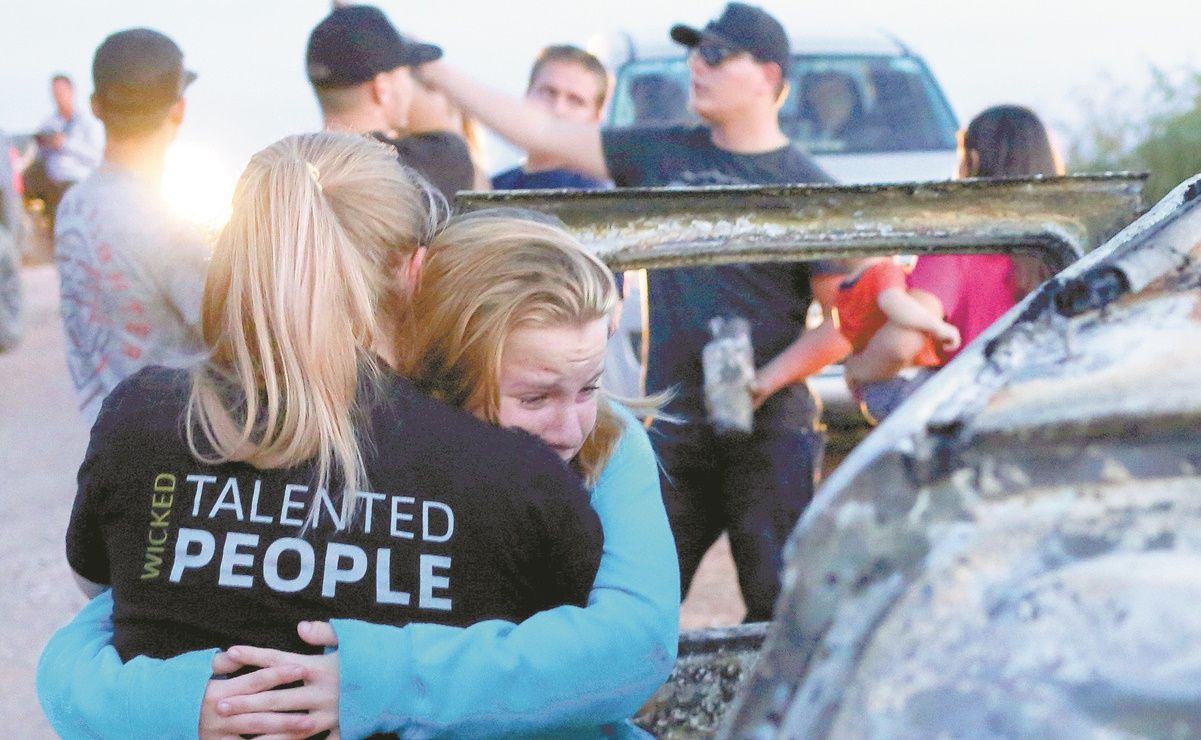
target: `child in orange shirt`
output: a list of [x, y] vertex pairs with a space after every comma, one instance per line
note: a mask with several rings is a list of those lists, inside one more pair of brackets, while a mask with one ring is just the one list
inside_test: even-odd
[[906, 270], [893, 258], [874, 258], [858, 262], [856, 271], [839, 286], [835, 307], [839, 329], [852, 345], [852, 353], [856, 355], [873, 352], [872, 338], [889, 323], [905, 330], [922, 332], [926, 335], [925, 344], [914, 359], [914, 366], [927, 369], [912, 378], [899, 377], [850, 387], [865, 416], [873, 425], [882, 420], [922, 382], [932, 374], [931, 369], [944, 364], [939, 351], [951, 352], [958, 348], [961, 340], [958, 329], [944, 320], [910, 293], [906, 281]]

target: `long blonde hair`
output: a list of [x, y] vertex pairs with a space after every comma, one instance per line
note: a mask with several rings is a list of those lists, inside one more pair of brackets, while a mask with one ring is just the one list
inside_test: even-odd
[[[499, 380], [504, 346], [512, 331], [525, 326], [574, 326], [612, 317], [618, 298], [613, 277], [607, 267], [561, 228], [496, 211], [483, 211], [456, 218], [433, 239], [426, 256], [407, 329], [401, 332], [400, 370], [419, 387], [436, 398], [469, 410], [494, 424], [499, 424]], [[573, 462], [587, 484], [593, 486], [621, 435], [623, 424], [602, 394], [595, 425]]]
[[[254, 155], [235, 189], [232, 216], [217, 240], [203, 295], [202, 332], [211, 353], [208, 362], [194, 372], [186, 422], [189, 448], [197, 458], [212, 463], [240, 460], [260, 468], [290, 467], [315, 459], [315, 487], [330, 488], [333, 474], [342, 488], [342, 520], [349, 522], [366, 479], [358, 427], [365, 379], [378, 378], [377, 349], [390, 346], [399, 320], [401, 282], [397, 276], [420, 244], [428, 240], [437, 226], [437, 202], [426, 184], [399, 165], [394, 149], [360, 136], [326, 132], [288, 137]], [[207, 444], [198, 445], [197, 429]]]

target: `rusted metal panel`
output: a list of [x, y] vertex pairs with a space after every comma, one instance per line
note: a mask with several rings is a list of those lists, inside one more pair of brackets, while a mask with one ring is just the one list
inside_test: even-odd
[[973, 180], [870, 186], [724, 186], [700, 188], [621, 189], [606, 191], [522, 191], [462, 194], [458, 208], [471, 210], [488, 207], [530, 208], [553, 215], [616, 270], [707, 264], [858, 257], [880, 254], [972, 253], [1011, 250], [1042, 255], [1057, 270], [1105, 241], [1140, 214], [1143, 174], [1114, 174], [1002, 180]]

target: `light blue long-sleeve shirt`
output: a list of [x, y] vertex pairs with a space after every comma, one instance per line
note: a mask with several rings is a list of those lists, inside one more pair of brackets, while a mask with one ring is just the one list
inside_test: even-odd
[[[599, 571], [586, 607], [563, 606], [537, 614], [518, 625], [496, 620], [461, 628], [416, 623], [400, 628], [342, 619], [333, 622], [339, 641], [341, 690], [339, 716], [341, 734], [348, 739], [391, 730], [407, 737], [559, 736], [578, 737], [600, 736], [604, 724], [606, 736], [633, 734], [633, 727], [623, 724], [668, 676], [675, 661], [678, 639], [679, 583], [675, 549], [660, 496], [656, 463], [644, 429], [623, 410], [626, 429], [592, 494], [592, 504], [604, 527], [605, 541]], [[122, 665], [112, 645], [111, 597], [106, 591], [54, 635], [40, 658], [37, 680], [38, 696], [51, 725], [65, 738], [195, 737], [214, 650], [192, 652], [166, 660], [138, 658]]]

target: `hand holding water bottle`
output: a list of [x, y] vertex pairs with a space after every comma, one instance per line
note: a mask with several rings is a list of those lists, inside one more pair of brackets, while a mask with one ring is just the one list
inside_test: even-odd
[[754, 411], [751, 388], [755, 375], [749, 321], [740, 317], [715, 317], [708, 322], [713, 337], [702, 349], [702, 366], [704, 378], [705, 403], [709, 422], [719, 435], [734, 434], [748, 434], [752, 432]]

